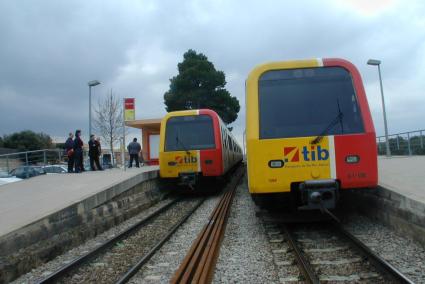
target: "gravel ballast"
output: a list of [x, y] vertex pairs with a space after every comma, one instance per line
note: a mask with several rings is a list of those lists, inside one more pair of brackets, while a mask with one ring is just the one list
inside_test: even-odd
[[408, 277], [411, 280], [416, 283], [425, 283], [425, 248], [406, 237], [400, 235], [394, 231], [380, 223], [364, 216], [355, 214], [346, 218], [344, 227], [369, 247]]
[[171, 202], [171, 199], [166, 199], [145, 210], [139, 214], [118, 225], [87, 241], [81, 245], [75, 248], [34, 269], [30, 272], [20, 277], [11, 283], [36, 283], [45, 277], [57, 270], [61, 267], [69, 263], [73, 260], [83, 255], [94, 248], [98, 246], [107, 240], [112, 238], [119, 233], [125, 230], [153, 212]]
[[115, 283], [135, 264], [151, 250], [169, 231], [173, 227], [197, 205], [201, 201], [198, 199], [186, 199], [178, 202], [152, 219], [145, 225], [130, 236], [117, 243], [106, 252], [101, 254], [97, 257], [81, 267], [66, 278], [61, 281], [63, 283]]
[[265, 231], [260, 220], [255, 216], [255, 206], [248, 192], [247, 182], [245, 177], [242, 184], [238, 186], [236, 194], [234, 198], [229, 218], [216, 267], [213, 283], [279, 283], [277, 271], [273, 262], [273, 257]]
[[168, 241], [128, 283], [168, 283], [176, 270], [186, 255], [192, 244], [208, 220], [208, 218], [219, 200], [219, 196], [215, 196], [207, 199], [197, 210], [176, 232]]

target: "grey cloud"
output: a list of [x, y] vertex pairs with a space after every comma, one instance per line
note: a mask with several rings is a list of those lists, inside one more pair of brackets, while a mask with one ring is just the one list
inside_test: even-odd
[[176, 66], [187, 49], [192, 48], [207, 55], [216, 67], [227, 74], [228, 88], [240, 101], [242, 107], [238, 120], [234, 123], [235, 135], [241, 139], [245, 123], [244, 104], [244, 80], [254, 66], [267, 61], [317, 57], [344, 57], [357, 65], [363, 77], [378, 133], [382, 133], [381, 107], [376, 68], [365, 65], [368, 58], [375, 57], [382, 60], [382, 65], [390, 128], [393, 132], [423, 127], [423, 115], [418, 106], [423, 105], [422, 93], [425, 62], [425, 25], [422, 18], [425, 8], [421, 1], [409, 1], [409, 7], [400, 2], [383, 12], [367, 16], [342, 8], [331, 1], [140, 1], [125, 2], [104, 1], [45, 1], [21, 1], [1, 1], [0, 6], [0, 33], [2, 41], [0, 48], [0, 134], [28, 128], [59, 136], [77, 127], [87, 129], [88, 105], [88, 80], [97, 79], [103, 83], [95, 88], [95, 101], [112, 89], [122, 97], [136, 97], [137, 118], [158, 117], [164, 114], [163, 93], [168, 89], [169, 79], [177, 73]]

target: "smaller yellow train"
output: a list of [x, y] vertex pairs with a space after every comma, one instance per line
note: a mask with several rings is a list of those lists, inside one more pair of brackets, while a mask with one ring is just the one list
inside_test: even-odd
[[175, 180], [180, 184], [194, 188], [201, 179], [221, 177], [227, 173], [235, 166], [242, 161], [242, 149], [217, 113], [208, 109], [202, 109], [198, 110], [190, 110], [169, 112], [163, 119], [161, 123], [159, 157], [160, 173], [160, 177], [164, 179]]

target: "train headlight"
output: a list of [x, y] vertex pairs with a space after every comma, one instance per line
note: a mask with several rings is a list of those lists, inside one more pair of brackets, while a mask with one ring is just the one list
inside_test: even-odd
[[346, 163], [352, 164], [357, 163], [360, 161], [360, 157], [356, 155], [349, 155], [348, 157], [347, 155], [345, 159]]
[[284, 166], [284, 164], [283, 160], [271, 160], [268, 162], [268, 166], [271, 168], [280, 168]]

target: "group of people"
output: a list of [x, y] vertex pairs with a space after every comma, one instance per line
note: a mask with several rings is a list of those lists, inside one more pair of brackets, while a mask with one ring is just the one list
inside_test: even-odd
[[[84, 144], [81, 138], [81, 130], [76, 130], [75, 135], [75, 139], [72, 132], [70, 133], [68, 138], [65, 143], [65, 148], [68, 159], [68, 173], [80, 173], [85, 171], [83, 160], [83, 146]], [[90, 168], [92, 171], [99, 170], [103, 170], [103, 168], [101, 167], [99, 159], [101, 155], [101, 151], [100, 137], [95, 138], [95, 135], [90, 135], [90, 139], [88, 143], [89, 147]]]
[[[75, 130], [75, 139], [73, 132], [69, 133], [69, 136], [65, 143], [65, 148], [68, 159], [68, 173], [80, 173], [85, 171], [84, 167], [83, 158], [83, 146], [84, 144], [81, 138], [81, 130]], [[100, 137], [95, 137], [95, 135], [90, 135], [90, 139], [88, 143], [89, 148], [90, 168], [92, 171], [99, 170], [103, 170], [100, 164], [101, 148]], [[133, 140], [127, 147], [130, 157], [129, 169], [131, 168], [134, 160], [136, 167], [140, 167], [139, 156], [141, 149], [141, 145], [137, 142], [137, 138], [134, 138]], [[143, 165], [143, 159], [142, 161], [142, 167]]]

